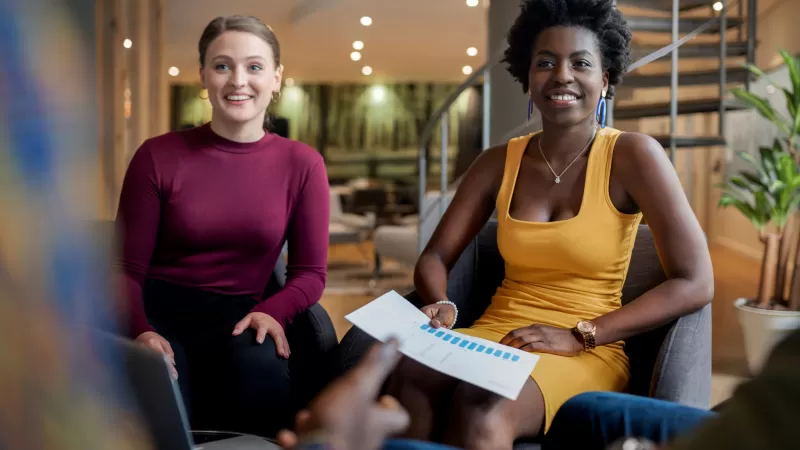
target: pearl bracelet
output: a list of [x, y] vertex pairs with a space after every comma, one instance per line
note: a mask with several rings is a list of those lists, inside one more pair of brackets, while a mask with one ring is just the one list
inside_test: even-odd
[[449, 325], [443, 324], [446, 328], [452, 329], [456, 322], [458, 317], [458, 308], [454, 302], [447, 300], [442, 300], [435, 303], [436, 304], [449, 305], [453, 307], [454, 311], [454, 318], [452, 324]]

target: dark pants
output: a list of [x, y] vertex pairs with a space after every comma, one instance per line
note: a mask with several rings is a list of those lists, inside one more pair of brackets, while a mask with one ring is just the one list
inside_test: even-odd
[[245, 296], [227, 296], [157, 281], [148, 281], [145, 290], [145, 306], [148, 319], [157, 332], [169, 341], [175, 353], [179, 387], [189, 414], [192, 429], [242, 432], [272, 437], [281, 429], [292, 424], [292, 411], [288, 360], [278, 357], [273, 339], [268, 336], [262, 345], [255, 342], [255, 330], [248, 330], [235, 338], [231, 334], [236, 323], [246, 316], [257, 303], [256, 299]]
[[590, 392], [573, 397], [559, 409], [545, 438], [543, 446], [544, 450], [578, 449], [585, 450], [602, 449], [624, 437], [639, 437], [646, 438], [657, 444], [665, 443], [680, 435], [689, 431], [715, 415], [715, 413], [678, 404], [639, 396], [607, 392]]

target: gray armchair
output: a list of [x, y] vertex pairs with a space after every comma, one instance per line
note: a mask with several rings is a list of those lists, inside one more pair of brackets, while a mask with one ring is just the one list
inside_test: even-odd
[[[709, 408], [711, 387], [711, 306], [707, 306], [660, 328], [629, 339], [625, 347], [631, 366], [630, 393], [679, 403], [705, 409]], [[467, 247], [450, 272], [448, 280], [448, 296], [459, 308], [457, 327], [468, 327], [483, 313], [504, 277], [504, 263], [496, 245], [497, 222], [491, 220]], [[622, 295], [623, 305], [666, 280], [648, 225], [640, 225]], [[337, 350], [337, 372], [346, 371], [358, 361], [374, 340], [359, 329], [353, 328], [344, 337]], [[421, 305], [419, 297], [413, 292], [405, 297], [414, 304]]]

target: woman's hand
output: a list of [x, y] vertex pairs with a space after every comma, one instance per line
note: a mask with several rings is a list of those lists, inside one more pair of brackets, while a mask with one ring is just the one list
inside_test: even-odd
[[350, 371], [330, 384], [312, 401], [308, 407], [297, 414], [295, 432], [285, 430], [278, 434], [278, 440], [283, 448], [288, 449], [296, 448], [298, 441], [310, 443], [317, 440], [331, 445], [324, 448], [375, 450], [383, 447], [383, 441], [388, 437], [404, 431], [410, 422], [409, 415], [394, 398], [387, 396], [376, 399], [385, 380], [400, 359], [396, 341], [391, 340], [385, 344], [380, 343], [373, 346], [364, 358]]
[[581, 353], [585, 346], [571, 329], [560, 328], [541, 324], [534, 324], [527, 327], [514, 330], [507, 334], [499, 343], [530, 352], [549, 353], [564, 356], [575, 356]]
[[284, 358], [288, 359], [291, 353], [285, 333], [281, 325], [272, 317], [264, 313], [258, 312], [251, 312], [235, 325], [233, 332], [233, 336], [241, 335], [246, 329], [251, 328], [256, 330], [256, 341], [262, 345], [267, 334], [271, 336], [275, 343], [278, 354]]
[[161, 353], [168, 357], [171, 363], [169, 366], [170, 372], [174, 380], [178, 378], [178, 373], [176, 367], [175, 357], [174, 352], [169, 342], [163, 337], [157, 333], [152, 331], [147, 331], [136, 337], [135, 341]]
[[432, 327], [437, 328], [444, 326], [450, 328], [454, 325], [455, 319], [455, 310], [453, 306], [448, 304], [433, 304], [422, 307], [421, 311], [427, 315], [431, 319], [430, 323]]

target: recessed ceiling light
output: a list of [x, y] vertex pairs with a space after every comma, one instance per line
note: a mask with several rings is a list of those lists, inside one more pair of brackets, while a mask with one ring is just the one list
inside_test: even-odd
[[177, 67], [173, 66], [168, 69], [168, 74], [171, 76], [175, 77], [179, 75], [180, 74], [180, 70]]
[[369, 26], [371, 25], [373, 21], [372, 21], [371, 17], [367, 16], [363, 16], [360, 20], [360, 23], [364, 26]]
[[473, 72], [473, 68], [471, 66], [467, 65], [462, 68], [462, 73], [466, 75], [468, 75], [472, 73]]
[[361, 50], [364, 48], [364, 44], [362, 41], [358, 41], [358, 40], [353, 42], [352, 47], [356, 50]]
[[361, 58], [361, 53], [357, 51], [353, 51], [350, 55], [351, 60], [355, 61], [359, 61]]
[[123, 44], [124, 48], [129, 49], [132, 47], [132, 41], [129, 39], [125, 39], [123, 42]]
[[721, 11], [723, 8], [723, 3], [720, 1], [718, 1], [714, 3], [712, 7], [715, 11]]
[[466, 0], [466, 2], [467, 6], [471, 7], [475, 7], [478, 6], [479, 2], [479, 0]]
[[368, 76], [372, 74], [373, 70], [370, 66], [364, 66], [362, 69], [362, 74], [366, 76]]
[[285, 81], [285, 85], [288, 87], [290, 87], [294, 86], [295, 82], [293, 78], [287, 78]]
[[479, 53], [478, 52], [477, 48], [473, 47], [469, 47], [466, 52], [468, 56], [475, 56]]

